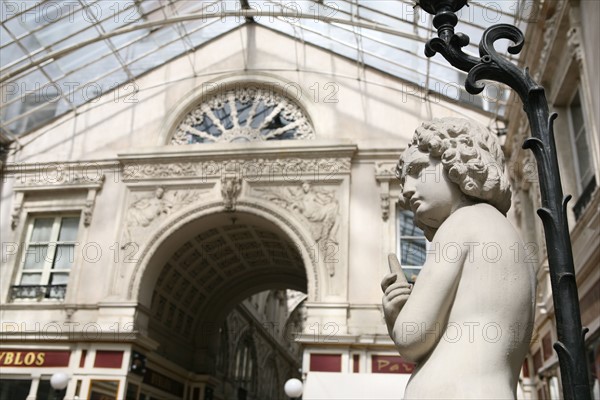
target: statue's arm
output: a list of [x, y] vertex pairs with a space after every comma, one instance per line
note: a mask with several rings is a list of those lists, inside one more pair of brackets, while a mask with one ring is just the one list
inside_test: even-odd
[[425, 263], [414, 287], [406, 303], [398, 315], [393, 327], [392, 337], [401, 355], [406, 359], [417, 363], [424, 358], [433, 350], [444, 331], [453, 302], [467, 254], [465, 249], [458, 255], [448, 253], [451, 257], [444, 257], [444, 246], [450, 243], [463, 243], [469, 241], [465, 238], [461, 238], [459, 220], [450, 221], [450, 218], [440, 227], [433, 241]]

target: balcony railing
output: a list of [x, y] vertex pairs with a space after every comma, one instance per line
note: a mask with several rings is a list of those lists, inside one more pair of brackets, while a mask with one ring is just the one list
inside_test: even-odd
[[52, 299], [64, 299], [66, 291], [67, 285], [12, 285], [10, 294], [12, 299]]

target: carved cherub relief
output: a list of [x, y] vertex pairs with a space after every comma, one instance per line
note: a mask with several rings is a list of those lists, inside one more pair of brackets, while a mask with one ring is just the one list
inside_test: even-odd
[[130, 242], [137, 242], [139, 245], [139, 234], [145, 229], [155, 224], [168, 215], [184, 206], [189, 204], [198, 199], [201, 193], [199, 191], [171, 190], [167, 191], [162, 187], [158, 187], [151, 193], [146, 193], [134, 196], [128, 208], [126, 216], [126, 237], [123, 246]]
[[265, 198], [280, 206], [293, 212], [308, 221], [313, 239], [319, 243], [329, 242], [338, 244], [337, 238], [338, 224], [339, 204], [335, 196], [335, 191], [316, 187], [305, 181], [300, 187], [287, 187], [275, 189], [255, 189]]

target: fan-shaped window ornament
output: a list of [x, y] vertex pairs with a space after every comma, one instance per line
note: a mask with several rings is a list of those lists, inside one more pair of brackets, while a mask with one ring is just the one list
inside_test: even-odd
[[245, 142], [275, 140], [306, 139], [313, 139], [315, 135], [312, 127], [306, 115], [298, 105], [290, 99], [270, 89], [254, 88], [236, 88], [224, 91], [207, 99], [201, 104], [188, 113], [177, 126], [170, 144], [184, 144], [226, 142]]

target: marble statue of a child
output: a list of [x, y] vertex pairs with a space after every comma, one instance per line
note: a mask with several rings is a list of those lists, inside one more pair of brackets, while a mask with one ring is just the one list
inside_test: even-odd
[[384, 314], [389, 333], [402, 357], [417, 364], [406, 388], [404, 399], [515, 399], [520, 370], [530, 343], [535, 308], [535, 277], [532, 265], [525, 260], [522, 240], [505, 216], [510, 206], [511, 191], [504, 169], [504, 157], [497, 138], [484, 127], [469, 120], [446, 118], [423, 123], [416, 131], [410, 144], [401, 157], [397, 168], [406, 207], [413, 211], [416, 222], [430, 242], [425, 263], [414, 286], [409, 285], [395, 256], [391, 254], [390, 265], [392, 272], [382, 280]]

